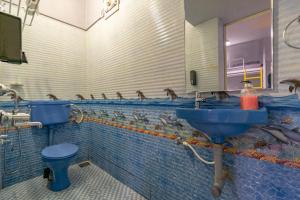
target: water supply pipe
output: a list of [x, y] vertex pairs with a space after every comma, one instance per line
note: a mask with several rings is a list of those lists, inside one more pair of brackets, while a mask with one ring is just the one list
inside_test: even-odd
[[184, 141], [183, 144], [185, 146], [189, 148], [199, 160], [205, 164], [209, 165], [213, 165], [216, 163], [213, 161], [208, 161], [201, 157], [196, 151], [188, 142]]
[[212, 188], [212, 195], [216, 198], [220, 196], [222, 191], [227, 174], [223, 169], [223, 145], [218, 144], [214, 144], [213, 149], [213, 157], [214, 157], [213, 161], [208, 161], [201, 157], [196, 151], [188, 142], [184, 141], [182, 144], [186, 147], [188, 147], [199, 160], [205, 164], [210, 165], [214, 165], [214, 182]]

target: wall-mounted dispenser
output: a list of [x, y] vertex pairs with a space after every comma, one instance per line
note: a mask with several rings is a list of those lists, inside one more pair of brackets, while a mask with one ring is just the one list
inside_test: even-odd
[[191, 70], [190, 73], [190, 81], [191, 85], [195, 85], [193, 86], [197, 85], [197, 74], [195, 70]]

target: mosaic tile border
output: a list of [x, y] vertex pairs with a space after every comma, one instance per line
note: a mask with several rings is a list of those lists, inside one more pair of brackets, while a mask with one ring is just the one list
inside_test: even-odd
[[[240, 156], [243, 156], [253, 158], [258, 160], [270, 162], [274, 164], [279, 164], [288, 167], [300, 169], [300, 160], [298, 161], [283, 160], [276, 157], [277, 156], [272, 156], [264, 154], [255, 150], [250, 150], [238, 151], [238, 149], [230, 147], [224, 147], [224, 152]], [[166, 134], [159, 132], [150, 130], [146, 130], [141, 128], [137, 128], [129, 125], [124, 125], [117, 122], [110, 121], [101, 119], [85, 117], [83, 122], [93, 122], [93, 123], [105, 125], [122, 129], [126, 129], [141, 134], [146, 134], [151, 135], [157, 137], [165, 138], [171, 140], [176, 140], [177, 136], [176, 134]], [[190, 138], [187, 142], [192, 145], [195, 145], [202, 148], [212, 148], [214, 144], [202, 141], [201, 141], [195, 138]]]
[[[243, 156], [253, 158], [258, 160], [270, 162], [274, 164], [279, 164], [288, 167], [300, 169], [300, 160], [293, 161], [284, 159], [279, 159], [278, 157], [262, 153], [254, 149], [249, 149], [240, 151], [236, 148], [232, 147], [228, 147], [224, 146], [224, 152], [240, 156]], [[92, 122], [98, 124], [105, 125], [122, 129], [126, 129], [141, 134], [145, 134], [152, 135], [152, 136], [164, 138], [175, 141], [177, 137], [177, 134], [173, 133], [174, 134], [168, 134], [159, 132], [152, 130], [148, 130], [141, 128], [137, 128], [133, 126], [127, 125], [126, 125], [113, 121], [95, 118], [85, 117], [83, 121], [84, 122]], [[188, 144], [194, 145], [201, 148], [212, 148], [214, 144], [207, 142], [198, 140], [197, 138], [192, 138], [192, 137], [187, 140]], [[0, 133], [3, 133], [7, 131], [14, 131], [18, 129], [14, 128], [5, 128], [1, 127], [0, 129]], [[29, 129], [32, 127], [28, 126], [23, 126], [19, 128], [20, 130], [25, 129]]]

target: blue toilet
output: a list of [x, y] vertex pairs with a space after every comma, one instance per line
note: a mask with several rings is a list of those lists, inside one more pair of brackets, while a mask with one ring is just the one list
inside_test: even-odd
[[44, 148], [42, 152], [42, 156], [43, 160], [47, 165], [50, 168], [51, 172], [48, 184], [48, 188], [53, 191], [59, 191], [64, 189], [70, 186], [70, 183], [68, 175], [68, 168], [70, 164], [70, 160], [77, 154], [79, 148], [76, 145], [67, 143], [63, 143], [63, 144], [54, 145]]
[[44, 178], [48, 178], [48, 188], [53, 191], [60, 191], [69, 187], [70, 185], [70, 181], [68, 175], [68, 170], [71, 160], [76, 156], [79, 149], [77, 145], [66, 143], [58, 144], [53, 146], [53, 134], [51, 130], [51, 125], [66, 123], [69, 121], [70, 107], [70, 102], [66, 101], [34, 101], [30, 102], [31, 114], [31, 120], [41, 122], [45, 126], [49, 126], [49, 146], [42, 150], [42, 158], [48, 167], [45, 171]]

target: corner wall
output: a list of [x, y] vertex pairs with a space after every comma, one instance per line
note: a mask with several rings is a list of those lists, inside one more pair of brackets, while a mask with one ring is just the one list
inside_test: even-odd
[[101, 98], [101, 93], [105, 93], [110, 98], [116, 98], [116, 92], [120, 91], [125, 98], [137, 98], [136, 90], [142, 90], [147, 97], [165, 97], [166, 95], [163, 89], [169, 87], [175, 90], [180, 96], [185, 95], [185, 78], [184, 45], [184, 2], [181, 0], [166, 0], [162, 1], [154, 0], [123, 0], [120, 5], [120, 10], [107, 20], [102, 20], [87, 32], [87, 55], [88, 77], [88, 86], [91, 92], [97, 97]]
[[[185, 85], [184, 28], [184, 2], [179, 0], [173, 1], [157, 1], [153, 0], [149, 1], [143, 0], [136, 2], [132, 0], [121, 1], [120, 9], [117, 13], [107, 20], [102, 20], [87, 32], [87, 55], [88, 77], [88, 84], [91, 91], [99, 96], [102, 92], [107, 94], [111, 98], [116, 98], [115, 92], [120, 91], [127, 98], [136, 97], [135, 91], [139, 89], [143, 91], [147, 97], [164, 97], [163, 88], [170, 87], [182, 96], [186, 95]], [[279, 93], [274, 93], [274, 95], [283, 95], [287, 94], [287, 86], [283, 85], [279, 85], [279, 81], [289, 78], [299, 78], [298, 70], [300, 61], [297, 57], [299, 51], [288, 47], [284, 44], [282, 37], [282, 33], [287, 23], [300, 14], [300, 5], [298, 0], [274, 0], [274, 80], [275, 88], [279, 88]], [[293, 41], [298, 41], [299, 37], [296, 31], [290, 35]]]
[[[188, 92], [199, 91], [220, 91], [224, 90], [224, 59], [222, 55], [223, 53], [223, 24], [219, 18], [214, 18], [195, 26], [194, 26], [187, 21], [185, 21], [185, 33], [186, 37], [185, 42], [186, 77], [187, 81], [186, 86]], [[190, 71], [194, 69], [197, 73], [197, 85], [193, 87], [190, 83]]]

